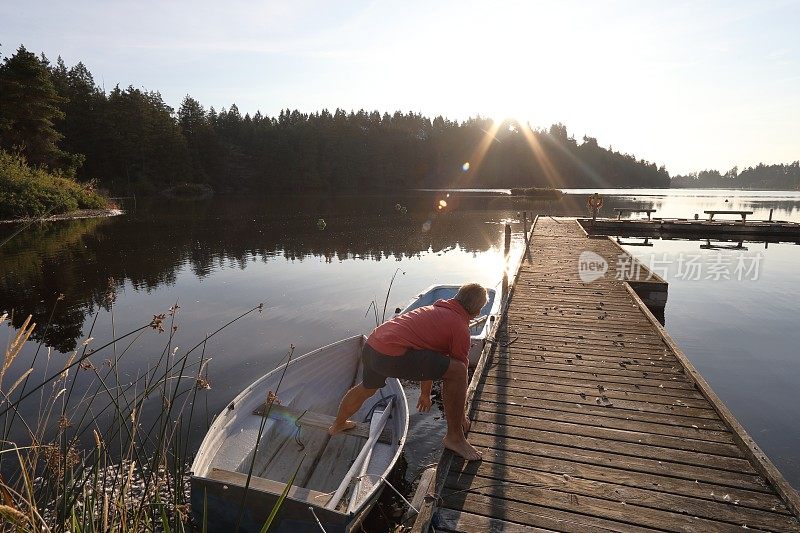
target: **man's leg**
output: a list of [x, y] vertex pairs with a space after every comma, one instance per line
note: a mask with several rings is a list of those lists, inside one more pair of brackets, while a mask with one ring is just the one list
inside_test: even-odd
[[459, 361], [451, 360], [447, 370], [443, 376], [443, 401], [447, 425], [447, 433], [443, 440], [444, 446], [469, 461], [481, 459], [481, 454], [467, 440], [464, 434], [465, 416], [465, 406], [467, 383], [467, 367]]
[[368, 399], [375, 393], [377, 389], [371, 389], [364, 387], [363, 383], [359, 383], [348, 391], [342, 399], [335, 422], [328, 430], [330, 435], [335, 435], [344, 430], [354, 427], [356, 423], [348, 419], [360, 409], [364, 402]]

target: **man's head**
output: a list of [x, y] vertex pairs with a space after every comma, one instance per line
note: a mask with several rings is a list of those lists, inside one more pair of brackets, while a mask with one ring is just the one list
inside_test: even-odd
[[487, 291], [480, 284], [474, 283], [469, 283], [460, 287], [455, 299], [460, 302], [471, 317], [477, 316], [488, 300]]

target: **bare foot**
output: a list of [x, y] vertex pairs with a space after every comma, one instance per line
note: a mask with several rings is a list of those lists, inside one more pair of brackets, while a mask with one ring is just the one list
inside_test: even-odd
[[463, 458], [468, 461], [480, 460], [482, 457], [482, 453], [475, 449], [463, 436], [459, 439], [458, 437], [452, 438], [446, 435], [443, 441], [444, 446]]
[[471, 426], [471, 422], [469, 418], [465, 415], [464, 419], [462, 423], [462, 429], [465, 435], [469, 432]]
[[355, 422], [348, 420], [344, 421], [346, 422], [340, 423], [335, 423], [329, 427], [328, 431], [329, 435], [333, 436], [341, 432], [346, 430], [351, 429], [356, 426]]

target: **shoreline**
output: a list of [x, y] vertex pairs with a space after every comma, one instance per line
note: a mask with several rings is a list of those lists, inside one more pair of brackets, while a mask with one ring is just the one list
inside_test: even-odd
[[117, 216], [125, 213], [122, 209], [108, 209], [82, 209], [68, 213], [52, 215], [47, 217], [39, 218], [25, 218], [4, 220], [0, 220], [0, 224], [20, 224], [36, 222], [48, 222], [80, 219], [93, 218], [101, 218]]

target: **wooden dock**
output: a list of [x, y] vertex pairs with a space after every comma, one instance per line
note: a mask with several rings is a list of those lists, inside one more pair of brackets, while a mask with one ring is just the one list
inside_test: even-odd
[[[460, 532], [485, 531], [523, 532], [534, 531], [729, 531], [733, 530], [800, 531], [800, 499], [686, 358], [628, 283], [617, 278], [618, 257], [625, 252], [608, 238], [589, 238], [574, 219], [539, 218], [532, 229], [531, 248], [532, 261], [521, 265], [492, 347], [486, 349], [471, 383], [468, 400], [473, 426], [468, 439], [484, 452], [483, 461], [466, 464], [446, 451], [436, 469], [424, 475], [416, 503], [422, 505], [413, 529]], [[587, 250], [605, 258], [609, 270], [599, 279], [586, 283], [579, 278], [578, 259]]]
[[741, 239], [771, 242], [791, 242], [800, 243], [800, 223], [787, 221], [770, 221], [750, 220], [745, 223], [737, 220], [716, 219], [712, 220], [671, 219], [655, 218], [649, 219], [624, 219], [620, 220], [615, 218], [581, 219], [581, 224], [591, 233], [599, 235], [632, 236], [643, 236], [669, 238], [700, 238]]

